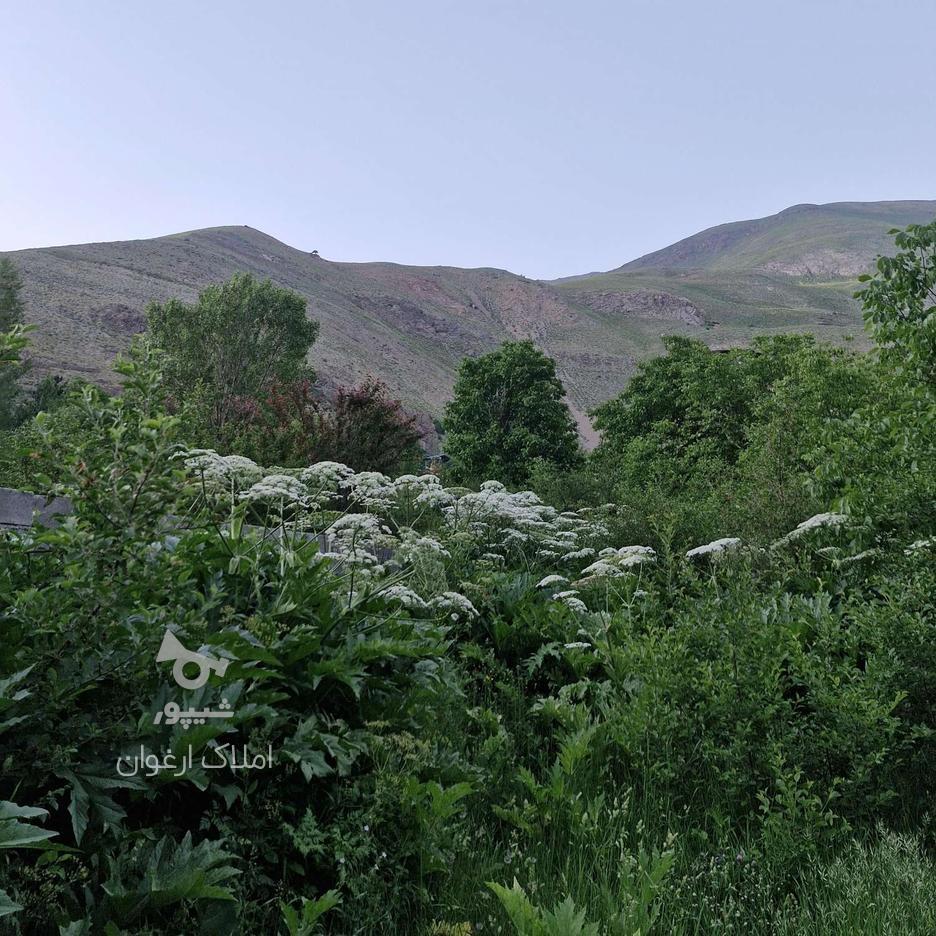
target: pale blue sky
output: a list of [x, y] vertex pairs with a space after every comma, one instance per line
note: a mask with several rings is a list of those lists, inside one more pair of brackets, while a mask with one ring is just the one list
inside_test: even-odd
[[332, 259], [504, 267], [527, 275], [549, 277], [610, 268], [714, 223], [764, 215], [798, 202], [936, 197], [936, 4], [930, 0], [620, 0], [500, 0], [368, 0], [285, 2], [191, 0], [54, 2], [3, 2], [0, 18], [0, 249], [153, 236], [206, 226], [244, 223]]

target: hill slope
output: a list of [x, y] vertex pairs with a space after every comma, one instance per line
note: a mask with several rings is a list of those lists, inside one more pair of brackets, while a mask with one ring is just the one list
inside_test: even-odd
[[244, 269], [302, 293], [309, 301], [309, 314], [321, 322], [321, 335], [313, 351], [313, 362], [328, 384], [353, 383], [369, 373], [384, 379], [411, 408], [438, 415], [450, 391], [460, 358], [485, 352], [507, 338], [530, 338], [555, 358], [571, 404], [587, 434], [584, 411], [622, 390], [639, 359], [659, 351], [661, 335], [677, 332], [696, 335], [716, 347], [743, 343], [755, 335], [802, 328], [835, 340], [861, 333], [859, 311], [852, 297], [857, 273], [869, 267], [876, 253], [890, 249], [889, 228], [936, 217], [936, 201], [797, 206], [769, 218], [718, 226], [612, 271], [549, 282], [535, 282], [502, 270], [333, 262], [291, 247], [247, 226], [220, 227], [143, 240], [24, 250], [8, 253], [22, 272], [28, 320], [37, 324], [33, 355], [37, 370], [78, 374], [112, 386], [112, 359], [143, 326], [143, 310], [150, 301], [178, 297], [191, 302], [201, 288]]
[[902, 201], [794, 206], [770, 217], [718, 225], [605, 273], [596, 273], [556, 280], [554, 285], [574, 309], [613, 306], [616, 298], [642, 292], [678, 298], [692, 304], [704, 316], [706, 339], [712, 346], [726, 347], [746, 343], [753, 335], [805, 329], [831, 341], [855, 337], [859, 345], [865, 344], [859, 307], [853, 298], [858, 275], [871, 269], [875, 256], [892, 251], [894, 241], [887, 231], [913, 223], [926, 223], [936, 219], [936, 201]]
[[633, 271], [651, 269], [761, 272], [819, 279], [850, 279], [866, 271], [871, 259], [893, 246], [888, 229], [913, 223], [926, 223], [936, 218], [936, 201], [901, 201], [895, 202], [808, 204], [794, 206], [769, 217], [716, 226], [624, 265], [619, 271]]
[[609, 332], [605, 325], [571, 309], [553, 287], [500, 270], [402, 266], [388, 263], [338, 263], [292, 248], [250, 227], [219, 227], [146, 240], [24, 250], [8, 254], [22, 271], [28, 320], [38, 325], [32, 354], [38, 370], [76, 374], [113, 385], [112, 359], [143, 326], [146, 304], [175, 296], [192, 302], [200, 289], [244, 269], [302, 293], [309, 301], [309, 314], [321, 322], [321, 335], [313, 350], [313, 362], [327, 383], [353, 383], [369, 373], [384, 379], [410, 407], [437, 415], [450, 392], [458, 363], [464, 356], [482, 353], [509, 338], [531, 338], [558, 358], [571, 403], [578, 412], [621, 389], [635, 362], [626, 336]]

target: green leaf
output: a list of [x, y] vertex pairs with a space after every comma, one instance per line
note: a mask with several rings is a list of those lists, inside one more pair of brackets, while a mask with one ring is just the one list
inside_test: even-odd
[[546, 933], [550, 936], [598, 936], [598, 924], [592, 923], [585, 923], [585, 910], [577, 911], [571, 896], [567, 898], [551, 912], [542, 910], [542, 917]]
[[23, 909], [22, 905], [15, 903], [3, 889], [0, 889], [0, 918], [11, 915]]
[[48, 814], [46, 810], [36, 807], [24, 807], [8, 801], [0, 801], [0, 849], [24, 847], [36, 847], [38, 843], [42, 842], [58, 834], [54, 831], [41, 829], [36, 826], [18, 821], [22, 818], [37, 818], [44, 819]]
[[488, 886], [496, 895], [505, 909], [519, 936], [547, 936], [539, 911], [530, 901], [518, 881], [514, 879], [512, 888], [508, 889], [502, 885], [492, 882], [488, 882]]
[[119, 788], [144, 789], [145, 785], [140, 779], [118, 778], [86, 772], [76, 772], [64, 769], [56, 774], [68, 781], [72, 788], [69, 810], [76, 842], [80, 844], [87, 830], [92, 813], [98, 817], [105, 828], [117, 832], [127, 814], [122, 807], [118, 805], [106, 791]]

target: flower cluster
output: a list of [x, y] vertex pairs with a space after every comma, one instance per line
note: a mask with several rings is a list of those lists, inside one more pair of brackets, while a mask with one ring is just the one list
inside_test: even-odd
[[[334, 560], [336, 569], [349, 571], [355, 595], [382, 594], [387, 601], [415, 612], [446, 615], [455, 619], [472, 619], [478, 612], [469, 600], [451, 587], [464, 562], [477, 562], [498, 567], [520, 564], [547, 572], [536, 584], [556, 602], [581, 615], [589, 610], [577, 589], [634, 574], [657, 559], [654, 549], [646, 545], [606, 546], [610, 533], [605, 522], [616, 506], [560, 512], [545, 503], [532, 491], [511, 492], [495, 480], [485, 482], [478, 491], [445, 487], [437, 476], [408, 474], [392, 479], [376, 471], [357, 472], [337, 462], [321, 462], [299, 470], [277, 469], [268, 474], [248, 458], [221, 455], [208, 449], [181, 453], [186, 468], [201, 481], [206, 491], [235, 497], [263, 521], [265, 511], [303, 536], [319, 536], [323, 557]], [[775, 547], [821, 529], [838, 529], [849, 521], [844, 514], [826, 513], [810, 517], [776, 543]], [[726, 537], [688, 550], [686, 559], [719, 559], [742, 546], [740, 538]], [[928, 540], [908, 546], [910, 553], [930, 546]]]
[[686, 554], [686, 558], [690, 559], [698, 557], [708, 557], [714, 559], [719, 557], [728, 552], [736, 550], [741, 544], [741, 539], [734, 537], [727, 537], [690, 549]]
[[799, 539], [815, 531], [825, 529], [837, 529], [847, 524], [850, 518], [846, 515], [837, 513], [821, 513], [811, 517], [801, 523], [793, 530], [788, 533], [773, 544], [774, 548], [778, 547]]
[[252, 460], [243, 456], [235, 455], [222, 456], [213, 450], [199, 449], [191, 449], [180, 453], [176, 458], [182, 458], [185, 467], [208, 487], [225, 491], [239, 490], [260, 480], [264, 471]]
[[581, 571], [581, 583], [604, 578], [617, 578], [633, 572], [641, 565], [653, 562], [655, 558], [655, 552], [651, 547], [639, 545], [633, 545], [618, 548], [608, 547], [599, 551], [597, 560]]

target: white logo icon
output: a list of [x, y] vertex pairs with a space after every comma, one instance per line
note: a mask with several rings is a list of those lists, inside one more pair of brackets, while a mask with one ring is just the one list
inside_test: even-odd
[[[167, 628], [156, 658], [157, 662], [175, 661], [173, 668], [173, 676], [178, 685], [189, 690], [199, 689], [206, 684], [212, 671], [223, 677], [230, 661], [213, 657], [188, 650]], [[184, 668], [189, 662], [199, 667], [199, 674], [193, 678], [185, 676]]]

